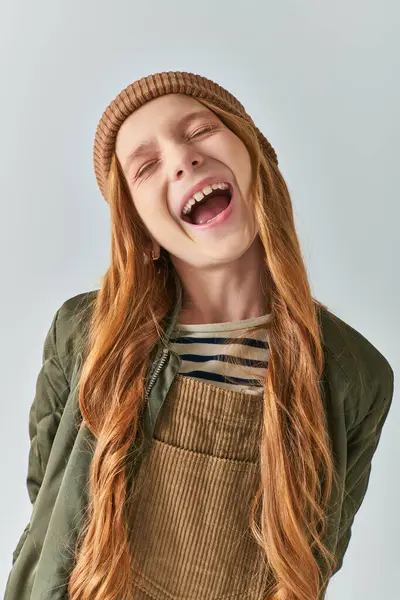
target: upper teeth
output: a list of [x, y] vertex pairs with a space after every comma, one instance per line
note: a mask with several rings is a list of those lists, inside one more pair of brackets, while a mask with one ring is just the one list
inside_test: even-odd
[[209, 185], [205, 186], [203, 189], [196, 192], [192, 198], [190, 198], [183, 208], [182, 211], [183, 214], [190, 214], [192, 207], [196, 202], [200, 202], [206, 196], [216, 189], [229, 189], [229, 185], [226, 183], [216, 183]]

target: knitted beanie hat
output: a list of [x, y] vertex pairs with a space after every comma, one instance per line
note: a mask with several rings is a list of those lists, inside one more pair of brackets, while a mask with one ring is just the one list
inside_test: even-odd
[[193, 73], [168, 71], [149, 75], [134, 82], [120, 92], [104, 111], [96, 130], [93, 153], [95, 175], [101, 192], [106, 201], [108, 201], [106, 193], [108, 176], [112, 156], [115, 151], [116, 136], [121, 125], [128, 116], [145, 103], [157, 97], [171, 93], [185, 94], [200, 99], [206, 99], [213, 102], [219, 107], [245, 119], [253, 125], [263, 151], [278, 165], [278, 159], [275, 151], [269, 142], [256, 126], [239, 101], [229, 92], [218, 84], [204, 77]]

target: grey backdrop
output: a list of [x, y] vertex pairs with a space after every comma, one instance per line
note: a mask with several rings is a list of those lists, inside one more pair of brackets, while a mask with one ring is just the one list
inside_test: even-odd
[[[1, 399], [0, 591], [4, 588], [11, 565], [11, 554], [31, 513], [25, 482], [29, 447], [28, 411], [33, 398], [45, 334], [56, 310], [66, 298], [98, 286], [109, 259], [109, 212], [96, 185], [92, 164], [92, 146], [96, 125], [105, 107], [119, 91], [138, 77], [160, 70], [188, 70], [216, 80], [237, 95], [277, 150], [282, 171], [290, 188], [313, 293], [378, 347], [397, 371], [399, 367], [399, 148], [399, 5], [393, 0], [288, 1], [205, 1], [193, 4], [183, 0], [132, 2], [14, 0], [0, 5], [1, 116], [0, 173], [1, 190], [0, 249], [1, 271], [0, 321]], [[328, 600], [372, 600], [398, 597], [399, 529], [399, 408], [394, 400], [374, 462], [368, 492], [354, 524], [352, 539], [341, 571], [332, 579], [328, 592]]]

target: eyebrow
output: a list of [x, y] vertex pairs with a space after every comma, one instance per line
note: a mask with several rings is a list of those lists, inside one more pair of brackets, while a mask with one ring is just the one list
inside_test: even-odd
[[[133, 151], [129, 154], [126, 160], [125, 165], [125, 169], [126, 171], [135, 158], [147, 152], [152, 143], [150, 140], [145, 140]], [[186, 124], [196, 118], [204, 116], [213, 117], [213, 115], [210, 111], [206, 109], [207, 110], [198, 110], [194, 112], [187, 114], [175, 124], [178, 125]]]

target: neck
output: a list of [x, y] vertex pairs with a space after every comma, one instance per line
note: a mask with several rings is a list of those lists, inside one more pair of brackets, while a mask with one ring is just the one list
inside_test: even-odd
[[182, 324], [203, 324], [235, 321], [258, 317], [268, 312], [268, 304], [261, 283], [261, 279], [265, 266], [263, 262], [263, 249], [257, 236], [256, 240], [240, 258], [230, 263], [206, 268], [199, 268], [193, 269], [180, 263], [175, 266], [180, 279], [183, 291], [181, 311], [178, 316], [178, 322]]

